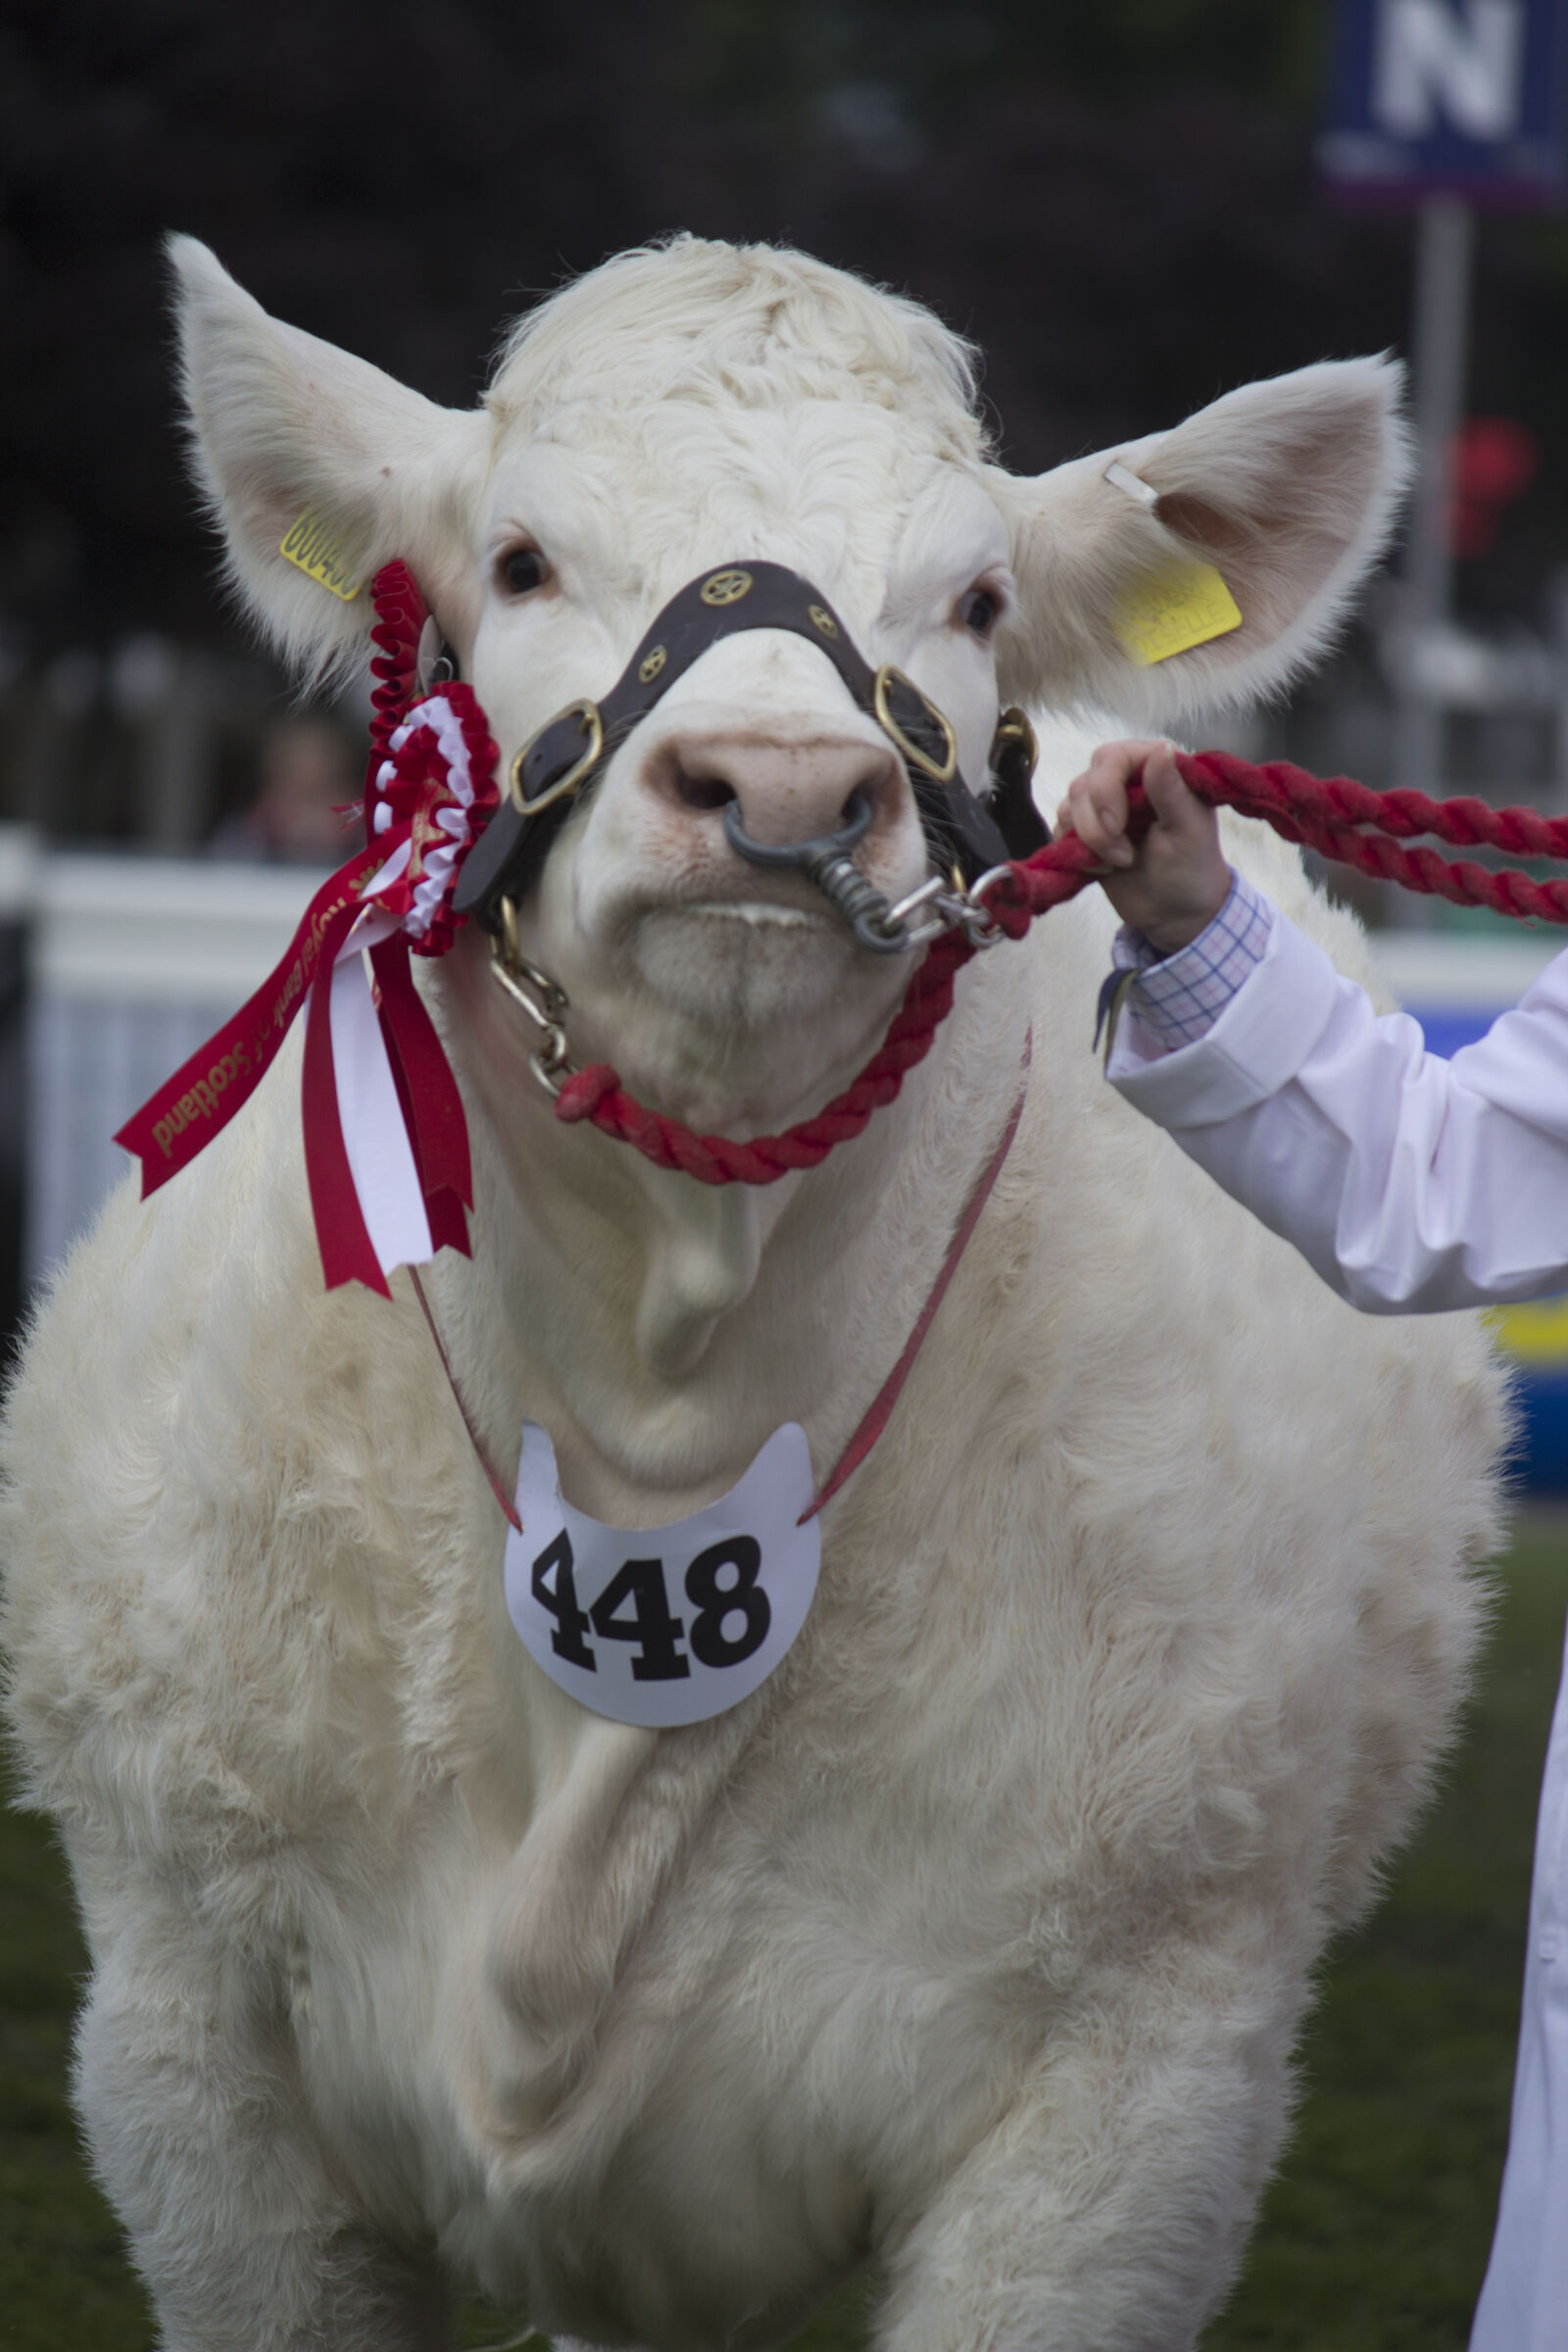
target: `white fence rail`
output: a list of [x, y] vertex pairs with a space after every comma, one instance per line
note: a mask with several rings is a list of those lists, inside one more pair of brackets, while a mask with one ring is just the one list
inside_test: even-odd
[[33, 837], [0, 835], [0, 917], [27, 925], [25, 1189], [22, 1247], [24, 1282], [36, 1282], [85, 1227], [129, 1163], [111, 1138], [127, 1116], [251, 993], [281, 955], [321, 874], [318, 870], [44, 852]]
[[[27, 927], [25, 1164], [23, 1273], [27, 1284], [39, 1279], [85, 1227], [129, 1163], [111, 1140], [116, 1129], [185, 1056], [243, 1001], [281, 955], [320, 874], [316, 870], [51, 852], [24, 829], [0, 827], [0, 919]], [[1516, 938], [1469, 939], [1405, 931], [1379, 936], [1379, 965], [1398, 999], [1440, 1025], [1453, 1014], [1486, 1020], [1515, 1001], [1560, 944], [1554, 934], [1521, 927]]]

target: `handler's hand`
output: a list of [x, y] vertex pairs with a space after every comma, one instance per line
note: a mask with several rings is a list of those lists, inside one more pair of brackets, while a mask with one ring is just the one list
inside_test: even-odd
[[[1218, 913], [1228, 895], [1232, 875], [1221, 851], [1215, 812], [1189, 790], [1176, 767], [1170, 744], [1128, 739], [1100, 746], [1086, 771], [1074, 779], [1058, 810], [1057, 831], [1070, 827], [1113, 870], [1101, 881], [1121, 919], [1144, 935], [1160, 956], [1169, 956], [1198, 936]], [[1138, 849], [1127, 840], [1128, 786], [1140, 770], [1155, 819]]]

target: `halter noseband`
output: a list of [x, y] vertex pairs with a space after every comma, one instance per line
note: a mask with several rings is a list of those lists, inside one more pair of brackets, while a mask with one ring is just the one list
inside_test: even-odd
[[[714, 642], [745, 630], [782, 629], [800, 636], [827, 656], [855, 702], [889, 736], [906, 767], [934, 866], [968, 878], [1040, 849], [1050, 838], [1029, 795], [1036, 746], [1027, 720], [1019, 710], [1004, 711], [991, 751], [997, 790], [989, 805], [977, 801], [958, 772], [955, 733], [944, 713], [893, 663], [873, 671], [819, 590], [792, 570], [773, 563], [748, 560], [706, 572], [683, 587], [659, 613], [605, 700], [573, 702], [544, 725], [512, 761], [508, 793], [464, 863], [454, 902], [456, 914], [476, 914], [493, 931], [502, 900], [520, 897], [572, 805], [667, 690]], [[875, 934], [878, 918], [862, 895], [857, 911], [852, 878], [885, 908], [885, 903], [849, 865], [848, 834], [791, 847], [788, 858], [821, 880], [837, 865], [837, 886], [827, 890], [866, 946], [898, 950], [909, 944], [907, 935]], [[760, 846], [726, 823], [730, 844], [750, 858]]]

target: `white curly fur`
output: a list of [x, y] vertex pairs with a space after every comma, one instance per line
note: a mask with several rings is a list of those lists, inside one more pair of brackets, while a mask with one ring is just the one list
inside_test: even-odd
[[[76, 2056], [79, 2108], [173, 2352], [437, 2352], [451, 2278], [469, 2278], [586, 2342], [714, 2348], [779, 2342], [835, 2278], [873, 2264], [884, 2352], [1178, 2352], [1222, 2297], [1286, 2126], [1291, 2047], [1326, 1936], [1363, 1907], [1422, 1793], [1463, 1690], [1495, 1513], [1501, 1389], [1474, 1320], [1361, 1321], [1111, 1094], [1087, 1048], [1110, 920], [1097, 895], [970, 968], [936, 1051], [867, 1132], [809, 1177], [711, 1194], [547, 1114], [471, 933], [426, 981], [466, 1099], [476, 1162], [475, 1257], [437, 1261], [429, 1292], [484, 1446], [506, 1476], [524, 1412], [550, 1426], [572, 1498], [623, 1525], [670, 1519], [727, 1487], [780, 1418], [799, 1417], [825, 1471], [905, 1341], [1034, 1043], [1025, 1117], [1010, 1159], [882, 1444], [826, 1514], [820, 1594], [797, 1648], [753, 1700], [693, 1731], [652, 1735], [587, 1718], [532, 1667], [505, 1616], [499, 1517], [410, 1294], [322, 1293], [304, 1188], [295, 1050], [193, 1168], [144, 1205], [123, 1186], [39, 1313], [10, 1403], [4, 1529], [15, 1722], [35, 1799], [63, 1825], [94, 1959]], [[300, 504], [330, 512], [356, 563], [412, 558], [512, 748], [577, 669], [605, 682], [662, 592], [739, 533], [809, 557], [865, 638], [995, 711], [949, 618], [937, 516], [989, 498], [1008, 528], [1018, 596], [1003, 665], [1068, 705], [1140, 694], [1096, 617], [1159, 526], [1084, 466], [1021, 486], [984, 469], [961, 351], [922, 315], [799, 257], [686, 243], [625, 259], [562, 296], [512, 345], [486, 412], [457, 419], [269, 319], [197, 249], [182, 247], [188, 381], [206, 476], [253, 607], [308, 663], [339, 656], [365, 622], [272, 554]], [[1250, 628], [1190, 670], [1248, 693], [1305, 654], [1371, 555], [1400, 465], [1388, 371], [1371, 362], [1251, 388], [1126, 459], [1227, 551]], [[538, 921], [584, 905], [640, 805], [627, 755], [553, 858]], [[556, 533], [561, 588], [509, 618], [495, 608], [485, 534], [525, 489]], [[1365, 948], [1274, 840], [1233, 825], [1232, 851], [1350, 971]], [[837, 946], [761, 925], [744, 961], [804, 997]], [[848, 455], [813, 518], [766, 486], [774, 461], [820, 484], [832, 437]], [[1048, 793], [1065, 785], [1087, 737], [1042, 709]], [[829, 1092], [830, 1009], [806, 1022], [807, 1094]], [[694, 1016], [666, 1017], [711, 1089], [732, 1083]], [[740, 677], [783, 697], [760, 646]]]

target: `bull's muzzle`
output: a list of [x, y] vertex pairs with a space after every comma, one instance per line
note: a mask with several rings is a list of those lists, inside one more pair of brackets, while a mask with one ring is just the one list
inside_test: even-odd
[[747, 833], [738, 801], [732, 800], [723, 807], [723, 825], [728, 844], [742, 858], [761, 867], [799, 869], [821, 892], [852, 930], [858, 943], [877, 954], [906, 953], [911, 943], [909, 930], [896, 918], [889, 901], [855, 866], [852, 856], [871, 824], [871, 806], [864, 792], [857, 788], [847, 803], [847, 821], [837, 831], [787, 844], [764, 844]]

